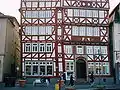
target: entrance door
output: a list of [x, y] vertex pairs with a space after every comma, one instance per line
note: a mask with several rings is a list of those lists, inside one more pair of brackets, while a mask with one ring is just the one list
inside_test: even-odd
[[77, 79], [84, 78], [86, 78], [86, 62], [85, 61], [81, 59], [82, 60], [77, 60], [76, 65], [76, 73]]

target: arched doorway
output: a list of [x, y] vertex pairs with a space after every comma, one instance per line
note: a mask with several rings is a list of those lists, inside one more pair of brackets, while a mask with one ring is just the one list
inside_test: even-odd
[[76, 78], [79, 79], [86, 79], [87, 74], [86, 76], [87, 73], [86, 72], [86, 64], [85, 60], [81, 59], [78, 59], [76, 62]]

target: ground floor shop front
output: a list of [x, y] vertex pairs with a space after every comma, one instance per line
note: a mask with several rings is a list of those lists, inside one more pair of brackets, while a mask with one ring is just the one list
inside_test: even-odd
[[[85, 59], [87, 58], [81, 57], [80, 57], [75, 60], [66, 60], [65, 63], [65, 67], [66, 79], [69, 80], [70, 78], [71, 73], [74, 77], [74, 79], [79, 79], [84, 78], [82, 79], [88, 80], [89, 76], [92, 73], [90, 72], [94, 72], [94, 76], [99, 77], [99, 76], [104, 77], [106, 76], [107, 77], [111, 76], [110, 68], [110, 64], [109, 62], [95, 61], [89, 62]], [[40, 61], [25, 61], [23, 64], [23, 76], [30, 77], [38, 77], [43, 76], [52, 77], [56, 77], [56, 73], [59, 73], [60, 76], [60, 73], [63, 73], [62, 63], [63, 62], [59, 63], [59, 67], [56, 67], [56, 62], [51, 60], [52, 61], [42, 61], [38, 60]], [[59, 68], [59, 72], [56, 72], [56, 68]]]

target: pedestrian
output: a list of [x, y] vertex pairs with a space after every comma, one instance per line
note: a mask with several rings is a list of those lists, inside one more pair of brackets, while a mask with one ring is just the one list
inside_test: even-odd
[[73, 86], [74, 84], [73, 75], [71, 73], [69, 85]]
[[66, 84], [66, 78], [65, 71], [62, 76], [64, 81], [65, 86]]
[[92, 71], [91, 73], [90, 78], [91, 88], [94, 84], [94, 79], [95, 79]]
[[63, 80], [62, 74], [60, 72], [59, 79], [60, 81]]

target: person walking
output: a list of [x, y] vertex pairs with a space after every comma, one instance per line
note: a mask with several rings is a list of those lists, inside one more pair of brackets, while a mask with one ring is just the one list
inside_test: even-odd
[[95, 79], [92, 71], [91, 73], [90, 78], [91, 88], [94, 84], [94, 79]]
[[66, 78], [65, 71], [62, 76], [64, 81], [65, 86], [66, 84]]
[[71, 73], [69, 85], [73, 86], [74, 84], [73, 75]]

